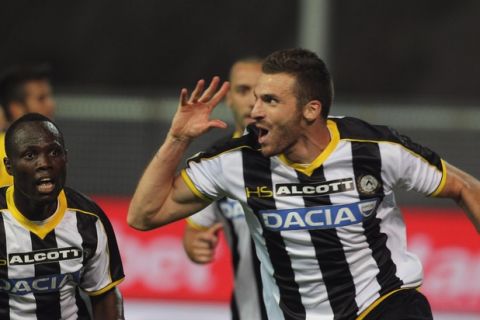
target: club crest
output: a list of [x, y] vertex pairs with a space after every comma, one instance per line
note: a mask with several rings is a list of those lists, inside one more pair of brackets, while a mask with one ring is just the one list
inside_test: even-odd
[[357, 182], [357, 186], [359, 193], [366, 195], [371, 195], [376, 193], [381, 186], [380, 182], [372, 175], [363, 175], [358, 178]]

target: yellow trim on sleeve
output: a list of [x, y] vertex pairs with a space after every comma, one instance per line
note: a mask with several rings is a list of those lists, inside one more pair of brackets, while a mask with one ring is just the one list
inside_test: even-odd
[[200, 191], [197, 188], [186, 172], [185, 168], [184, 170], [183, 168], [181, 171], [181, 176], [189, 189], [191, 190], [194, 195], [201, 199], [205, 201], [211, 202], [212, 200], [206, 196]]
[[442, 170], [442, 177], [440, 182], [436, 190], [429, 196], [434, 197], [435, 197], [439, 195], [443, 190], [446, 184], [447, 174], [447, 170], [445, 161], [442, 159], [441, 158]]
[[101, 289], [96, 291], [90, 292], [85, 291], [87, 295], [92, 296], [97, 296], [102, 294], [108, 291], [122, 282], [125, 278], [124, 277], [112, 283]]
[[62, 220], [67, 209], [67, 202], [65, 194], [63, 189], [58, 196], [57, 204], [57, 208], [55, 212], [52, 216], [47, 219], [45, 223], [37, 223], [26, 218], [17, 208], [14, 202], [14, 187], [12, 184], [6, 191], [7, 208], [11, 212], [13, 216], [24, 228], [37, 235], [39, 238], [44, 239], [46, 235], [54, 229]]
[[337, 126], [335, 122], [331, 120], [327, 120], [327, 127], [330, 133], [331, 139], [328, 145], [313, 162], [307, 165], [302, 164], [294, 163], [288, 160], [284, 154], [279, 155], [279, 158], [282, 162], [298, 171], [303, 173], [308, 176], [311, 176], [315, 169], [316, 169], [322, 165], [329, 155], [333, 152], [337, 145], [340, 140], [340, 135]]
[[185, 218], [186, 221], [189, 226], [190, 227], [195, 230], [200, 231], [205, 231], [209, 229], [208, 227], [198, 224], [191, 219], [189, 218]]
[[382, 296], [376, 300], [363, 311], [356, 319], [357, 320], [362, 320], [375, 308], [382, 302], [387, 298], [397, 292], [402, 290], [413, 289], [411, 288], [400, 288], [395, 290], [394, 290]]

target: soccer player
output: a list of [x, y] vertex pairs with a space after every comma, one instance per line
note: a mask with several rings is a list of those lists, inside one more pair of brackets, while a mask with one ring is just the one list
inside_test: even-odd
[[[0, 104], [2, 112], [2, 116], [5, 122], [0, 135], [0, 157], [2, 160], [5, 156], [4, 141], [4, 132], [8, 127], [9, 124], [27, 113], [32, 112], [39, 113], [53, 119], [56, 106], [50, 82], [50, 71], [48, 67], [44, 65], [38, 65], [34, 66], [26, 65], [14, 66], [4, 72], [0, 79]], [[3, 163], [0, 163], [0, 186], [8, 185], [12, 185], [12, 177], [6, 173]]]
[[359, 119], [348, 117], [327, 117], [333, 98], [333, 85], [325, 64], [312, 52], [300, 48], [275, 51], [265, 59], [255, 91], [256, 100], [251, 116], [256, 122], [247, 135], [192, 158], [179, 176], [175, 175], [175, 169], [190, 142], [212, 127], [225, 128], [225, 122], [209, 118], [212, 110], [228, 90], [228, 82], [217, 90], [220, 80], [215, 77], [206, 90], [204, 81], [199, 81], [189, 97], [186, 89], [181, 90], [179, 106], [166, 139], [147, 167], [138, 185], [129, 208], [128, 223], [137, 229], [146, 230], [183, 218], [205, 207], [210, 201], [226, 196], [240, 200], [260, 260], [265, 302], [268, 317], [272, 319], [432, 319], [429, 303], [417, 289], [422, 284], [422, 268], [419, 259], [407, 250], [404, 223], [393, 194], [394, 185], [429, 196], [453, 198], [461, 206], [480, 233], [480, 181], [446, 162], [435, 153], [386, 126], [372, 125]]
[[34, 113], [29, 113], [16, 120], [7, 130], [5, 142], [7, 156], [4, 160], [7, 170], [13, 177], [13, 185], [0, 188], [0, 319], [90, 319], [85, 303], [80, 297], [80, 291], [86, 292], [91, 298], [94, 319], [118, 319], [124, 316], [118, 311], [119, 303], [116, 287], [124, 278], [122, 264], [113, 229], [106, 215], [94, 202], [78, 192], [65, 186], [67, 157], [63, 135], [55, 124], [47, 117]]
[[[232, 260], [234, 272], [234, 292], [231, 298], [231, 309], [232, 319], [243, 319], [247, 320], [266, 319], [265, 309], [262, 296], [259, 263], [254, 251], [253, 245], [244, 216], [243, 209], [238, 201], [227, 198], [222, 198], [196, 214], [188, 218], [183, 241], [185, 250], [190, 259], [197, 263], [210, 263], [213, 259], [216, 246], [218, 242], [217, 231], [223, 227], [232, 255]], [[226, 96], [226, 103], [234, 115], [235, 127], [234, 138], [241, 137], [247, 125], [253, 122], [250, 114], [254, 104], [253, 90], [261, 73], [261, 60], [256, 58], [245, 58], [237, 61], [231, 67], [229, 78], [231, 84], [230, 89]]]

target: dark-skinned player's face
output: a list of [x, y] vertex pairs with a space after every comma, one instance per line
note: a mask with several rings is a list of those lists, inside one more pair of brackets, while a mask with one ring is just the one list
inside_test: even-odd
[[46, 202], [55, 201], [58, 195], [65, 185], [66, 175], [66, 164], [67, 162], [66, 151], [59, 132], [51, 123], [39, 121], [21, 123], [16, 130], [13, 138], [15, 143], [8, 161], [7, 169], [14, 178], [14, 184], [15, 192], [19, 192], [26, 198], [36, 202]]

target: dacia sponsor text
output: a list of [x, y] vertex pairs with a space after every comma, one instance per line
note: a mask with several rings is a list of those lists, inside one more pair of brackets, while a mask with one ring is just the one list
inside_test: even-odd
[[35, 277], [16, 279], [6, 279], [0, 278], [0, 292], [5, 292], [10, 294], [21, 295], [32, 293], [42, 293], [58, 291], [67, 284], [71, 282], [78, 284], [80, 280], [80, 270], [74, 273], [57, 274]]
[[244, 212], [242, 207], [239, 201], [228, 198], [223, 199], [225, 200], [218, 201], [218, 205], [220, 208], [223, 214], [227, 219], [231, 220], [244, 217]]
[[274, 231], [298, 230], [319, 229], [328, 229], [346, 226], [360, 223], [374, 212], [377, 206], [378, 201], [376, 198], [348, 204], [309, 207], [288, 209], [270, 210], [261, 210], [259, 211], [263, 224], [265, 228]]

